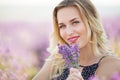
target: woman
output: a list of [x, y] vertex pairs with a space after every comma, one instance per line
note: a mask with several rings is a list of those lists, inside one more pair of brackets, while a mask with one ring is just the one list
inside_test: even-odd
[[[106, 47], [107, 38], [102, 25], [100, 22], [98, 14], [95, 7], [94, 6], [91, 2], [90, 0], [63, 0], [61, 3], [56, 6], [53, 12], [54, 31], [52, 35], [50, 40], [51, 40], [49, 49], [48, 50], [50, 51], [51, 55], [46, 61], [43, 67], [33, 80], [49, 80], [55, 78], [57, 78], [54, 80], [88, 80], [93, 76], [97, 77], [100, 80], [109, 80], [114, 73], [119, 72], [120, 72], [120, 59], [119, 59], [111, 54], [111, 51]], [[81, 44], [78, 46], [80, 50], [79, 66], [80, 65], [78, 69], [72, 68], [65, 68], [65, 62], [62, 58], [62, 55], [58, 54], [57, 51], [58, 53], [57, 45], [58, 43], [63, 44]], [[81, 75], [79, 74], [80, 72], [81, 74]]]

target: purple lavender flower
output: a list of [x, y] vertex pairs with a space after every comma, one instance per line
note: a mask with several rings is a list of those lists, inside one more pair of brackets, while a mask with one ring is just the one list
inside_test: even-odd
[[113, 74], [113, 75], [111, 79], [112, 80], [120, 80], [120, 73], [117, 73]]
[[80, 66], [78, 65], [80, 54], [80, 50], [78, 49], [78, 45], [77, 44], [75, 45], [65, 45], [67, 44], [63, 45], [58, 44], [58, 50], [59, 48], [58, 53], [61, 54], [62, 54], [63, 58], [65, 61], [65, 66], [69, 68], [74, 67], [74, 68], [78, 68]]
[[91, 80], [99, 80], [96, 76], [92, 76], [88, 79]]

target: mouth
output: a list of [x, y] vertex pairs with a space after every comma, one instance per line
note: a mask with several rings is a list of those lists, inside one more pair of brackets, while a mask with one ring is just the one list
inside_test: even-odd
[[72, 37], [71, 37], [67, 39], [70, 43], [74, 43], [78, 40], [79, 36], [74, 36]]

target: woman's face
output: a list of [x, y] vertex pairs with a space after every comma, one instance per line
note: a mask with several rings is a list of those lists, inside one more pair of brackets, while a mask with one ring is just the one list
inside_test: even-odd
[[62, 39], [63, 38], [64, 41], [69, 44], [80, 44], [79, 48], [81, 48], [85, 46], [88, 42], [89, 41], [91, 36], [91, 32], [89, 28], [88, 31], [89, 31], [88, 34], [88, 38], [87, 35], [87, 31], [83, 22], [81, 18], [80, 13], [77, 8], [72, 6], [73, 7], [67, 7], [59, 9], [57, 13], [58, 26], [60, 31], [60, 35]]

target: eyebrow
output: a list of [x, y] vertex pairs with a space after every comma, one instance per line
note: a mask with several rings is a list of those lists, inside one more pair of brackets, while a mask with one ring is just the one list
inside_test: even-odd
[[[71, 22], [75, 20], [80, 18], [74, 18], [69, 21]], [[63, 23], [58, 23], [58, 25], [63, 25]]]
[[74, 18], [69, 21], [71, 22], [75, 20], [80, 18]]

